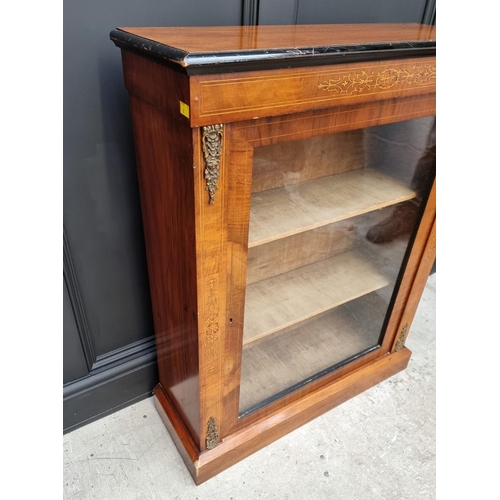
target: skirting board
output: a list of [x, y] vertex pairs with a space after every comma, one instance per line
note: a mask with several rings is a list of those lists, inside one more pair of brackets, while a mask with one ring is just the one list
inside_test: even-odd
[[63, 433], [65, 434], [115, 412], [140, 400], [151, 396], [153, 388], [158, 381], [158, 372], [155, 351], [139, 357], [115, 367], [96, 374], [92, 374], [76, 382], [65, 387], [68, 394], [63, 398]]

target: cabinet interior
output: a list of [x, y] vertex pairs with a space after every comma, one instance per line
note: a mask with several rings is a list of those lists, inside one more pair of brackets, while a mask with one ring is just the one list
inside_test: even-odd
[[369, 229], [389, 217], [396, 207], [414, 199], [418, 194], [404, 182], [380, 170], [366, 156], [366, 135], [363, 129], [254, 148], [243, 337], [242, 374], [240, 396], [240, 412], [245, 413], [323, 372], [379, 345], [381, 329], [408, 241], [397, 240], [385, 245], [375, 245], [365, 238]]

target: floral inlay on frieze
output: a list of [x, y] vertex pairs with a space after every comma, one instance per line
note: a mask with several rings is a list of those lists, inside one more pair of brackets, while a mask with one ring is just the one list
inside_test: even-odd
[[318, 84], [318, 89], [339, 94], [353, 94], [360, 93], [367, 90], [377, 89], [386, 90], [398, 85], [416, 86], [426, 84], [436, 79], [436, 67], [432, 65], [424, 65], [422, 66], [414, 66], [409, 69], [385, 69], [381, 71], [369, 73], [363, 70], [350, 73], [341, 74], [338, 78], [333, 78], [323, 81]]

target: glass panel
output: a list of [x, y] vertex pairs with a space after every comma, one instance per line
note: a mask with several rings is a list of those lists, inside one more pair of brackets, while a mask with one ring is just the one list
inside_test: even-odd
[[376, 348], [381, 344], [393, 297], [412, 238], [435, 175], [435, 117], [426, 118], [260, 147], [254, 150], [243, 343], [240, 415], [244, 415]]

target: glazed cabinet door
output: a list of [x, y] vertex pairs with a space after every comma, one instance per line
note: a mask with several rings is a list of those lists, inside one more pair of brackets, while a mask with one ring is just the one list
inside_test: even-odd
[[238, 393], [233, 409], [238, 421], [254, 418], [304, 394], [310, 388], [340, 376], [394, 349], [395, 336], [413, 278], [434, 217], [434, 208], [428, 203], [435, 179], [435, 123], [433, 99], [420, 98], [418, 107], [412, 103], [381, 102], [368, 108], [351, 107], [259, 122], [235, 124], [229, 128], [227, 163], [229, 205], [228, 226], [228, 310], [231, 338], [240, 368], [236, 381], [225, 381]]

